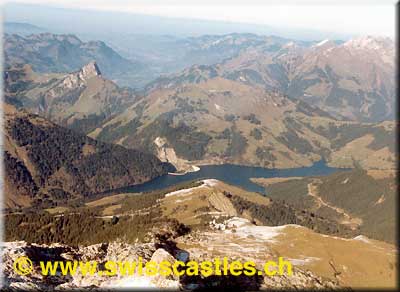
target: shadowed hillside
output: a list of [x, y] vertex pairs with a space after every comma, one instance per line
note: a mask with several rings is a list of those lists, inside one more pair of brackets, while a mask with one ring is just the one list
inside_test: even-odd
[[121, 146], [103, 143], [92, 139], [56, 125], [38, 116], [17, 110], [11, 106], [5, 105], [5, 183], [6, 207], [12, 207], [38, 205], [53, 205], [64, 201], [72, 202], [77, 199], [90, 196], [108, 190], [130, 185], [139, 184], [164, 174], [169, 170], [173, 170], [170, 165], [160, 162], [155, 156], [135, 150], [127, 150]]

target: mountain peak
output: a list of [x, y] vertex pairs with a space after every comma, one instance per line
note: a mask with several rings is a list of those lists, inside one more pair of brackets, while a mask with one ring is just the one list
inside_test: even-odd
[[91, 61], [91, 62], [82, 67], [79, 73], [80, 78], [84, 80], [95, 76], [101, 76], [101, 72], [96, 62], [95, 61]]
[[393, 43], [391, 39], [387, 37], [386, 37], [385, 37], [363, 36], [355, 39], [352, 39], [343, 44], [345, 45], [343, 46], [350, 47], [361, 49], [372, 49], [377, 50], [388, 47], [393, 46]]
[[95, 61], [91, 61], [91, 62], [82, 67], [79, 71], [66, 75], [66, 76], [63, 83], [66, 88], [72, 88], [76, 86], [81, 86], [86, 83], [87, 80], [97, 76], [102, 76], [102, 75], [98, 66], [96, 62]]

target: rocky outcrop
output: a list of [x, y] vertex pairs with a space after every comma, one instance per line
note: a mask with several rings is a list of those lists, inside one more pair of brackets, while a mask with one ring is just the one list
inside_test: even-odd
[[83, 79], [85, 78], [89, 78], [92, 76], [97, 76], [101, 75], [100, 69], [95, 61], [91, 61], [91, 62], [81, 68], [83, 69], [80, 70], [80, 74]]
[[[307, 288], [312, 287], [318, 289], [339, 288], [333, 281], [325, 281], [312, 273], [299, 270], [295, 270], [293, 276], [283, 277], [211, 276], [206, 278], [194, 276], [184, 276], [180, 277], [175, 275], [165, 276], [160, 275], [154, 276], [101, 276], [98, 272], [103, 270], [99, 264], [95, 275], [89, 276], [82, 276], [81, 272], [70, 276], [63, 276], [59, 274], [55, 276], [42, 276], [38, 261], [71, 261], [75, 260], [88, 261], [95, 261], [102, 264], [108, 261], [137, 261], [139, 257], [143, 257], [143, 262], [153, 261], [159, 264], [163, 261], [173, 262], [178, 258], [164, 249], [155, 247], [154, 243], [131, 245], [119, 242], [97, 244], [85, 247], [75, 247], [59, 244], [43, 245], [31, 244], [21, 241], [4, 243], [2, 249], [2, 267], [4, 275], [3, 288], [14, 290], [37, 290], [48, 291], [56, 289], [88, 289], [92, 290], [108, 288], [153, 288], [194, 290], [204, 288], [209, 288], [214, 286], [222, 288], [235, 288], [241, 290], [246, 290], [250, 287], [254, 289], [277, 288]], [[13, 266], [15, 260], [24, 255], [32, 260], [34, 268], [31, 274], [24, 276], [17, 274]]]
[[[74, 73], [69, 74], [64, 78], [63, 82], [63, 86], [67, 89], [73, 89], [77, 87], [82, 87], [86, 85], [87, 80], [89, 80], [89, 79], [97, 76], [101, 76], [101, 73], [99, 68], [95, 61], [92, 61], [84, 66], [78, 71]], [[58, 94], [56, 92], [52, 94], [55, 96]]]
[[[98, 274], [91, 276], [84, 276], [80, 273], [70, 276], [42, 276], [40, 268], [39, 261], [71, 261], [75, 260], [86, 261], [95, 261], [100, 264], [108, 261], [135, 261], [141, 256], [145, 262], [150, 260], [156, 249], [154, 244], [142, 244], [130, 245], [119, 242], [97, 244], [85, 247], [73, 247], [60, 244], [44, 245], [30, 244], [23, 241], [19, 242], [4, 243], [2, 255], [3, 259], [2, 265], [3, 271], [5, 277], [4, 288], [36, 290], [45, 290], [82, 288], [127, 287], [128, 281], [122, 277], [104, 277]], [[15, 260], [23, 256], [27, 256], [32, 261], [34, 268], [32, 273], [26, 276], [22, 276], [16, 273], [13, 266]], [[135, 280], [130, 279], [132, 285], [135, 284]], [[97, 271], [102, 270], [99, 264]], [[158, 280], [159, 285], [162, 285], [162, 281]]]
[[5, 101], [19, 108], [23, 108], [31, 112], [45, 117], [58, 124], [69, 127], [80, 133], [87, 134], [101, 125], [111, 117], [125, 109], [134, 103], [136, 98], [135, 92], [131, 89], [119, 87], [116, 83], [104, 77], [98, 62], [90, 61], [80, 68], [70, 73], [43, 75], [33, 71], [31, 65], [7, 67], [5, 71], [4, 89]]
[[158, 137], [153, 141], [156, 146], [156, 155], [161, 161], [171, 163], [176, 168], [177, 172], [172, 174], [178, 175], [182, 175], [191, 172], [195, 172], [201, 169], [195, 165], [191, 164], [188, 160], [181, 158], [177, 156], [175, 151], [171, 146], [170, 148], [167, 139], [165, 138]]

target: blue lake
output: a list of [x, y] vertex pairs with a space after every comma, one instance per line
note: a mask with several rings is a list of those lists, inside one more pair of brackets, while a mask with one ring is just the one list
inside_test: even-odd
[[324, 161], [319, 161], [308, 167], [304, 167], [288, 169], [268, 169], [260, 167], [254, 167], [235, 165], [230, 164], [201, 166], [199, 171], [185, 174], [186, 175], [165, 175], [157, 178], [149, 182], [140, 185], [132, 186], [120, 189], [119, 192], [132, 192], [130, 193], [147, 192], [162, 189], [185, 182], [203, 179], [216, 179], [232, 185], [240, 187], [248, 191], [257, 192], [265, 194], [265, 189], [261, 186], [252, 182], [249, 178], [262, 178], [285, 177], [292, 177], [296, 176], [301, 177], [327, 175], [335, 172], [348, 170], [346, 169], [328, 167]]

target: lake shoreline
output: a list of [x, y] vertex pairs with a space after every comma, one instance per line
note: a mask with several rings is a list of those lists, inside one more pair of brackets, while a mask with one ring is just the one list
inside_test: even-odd
[[114, 193], [143, 193], [160, 190], [185, 182], [206, 179], [216, 179], [225, 183], [242, 188], [247, 191], [255, 192], [266, 195], [266, 189], [250, 179], [255, 178], [293, 177], [302, 177], [327, 175], [335, 172], [349, 170], [341, 168], [334, 168], [327, 165], [326, 162], [321, 160], [310, 166], [296, 168], [282, 169], [269, 169], [260, 167], [236, 165], [232, 164], [207, 165], [203, 165], [195, 172], [178, 173], [167, 174], [156, 178], [148, 182], [138, 185], [129, 186], [111, 191]]
[[197, 165], [192, 165], [190, 170], [188, 170], [181, 172], [169, 172], [168, 175], [179, 176], [185, 175], [189, 173], [200, 171], [200, 167], [196, 166]]

